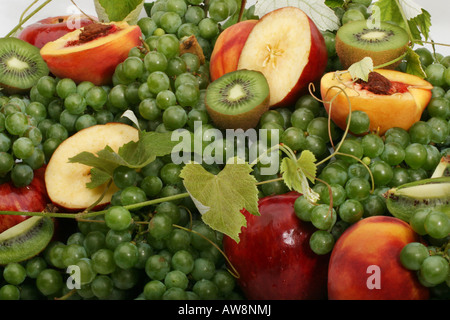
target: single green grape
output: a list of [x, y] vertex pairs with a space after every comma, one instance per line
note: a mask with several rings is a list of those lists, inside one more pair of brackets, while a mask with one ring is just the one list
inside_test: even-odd
[[429, 255], [427, 247], [421, 243], [417, 242], [411, 242], [403, 247], [400, 253], [400, 260], [403, 266], [408, 269], [416, 271], [419, 270], [423, 262]]

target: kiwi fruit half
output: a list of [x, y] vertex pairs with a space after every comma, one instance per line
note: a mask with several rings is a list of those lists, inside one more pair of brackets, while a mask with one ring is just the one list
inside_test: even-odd
[[54, 225], [53, 220], [49, 217], [37, 216], [33, 216], [10, 228], [0, 234], [0, 265], [5, 265], [9, 263], [24, 261], [38, 254], [44, 250], [53, 237], [54, 231]]
[[256, 127], [262, 114], [269, 110], [269, 104], [270, 92], [267, 80], [261, 72], [252, 70], [241, 69], [226, 74], [212, 82], [208, 87], [206, 91], [205, 101], [206, 109], [215, 125], [222, 129], [241, 129], [245, 130]]
[[[403, 28], [388, 22], [381, 22], [379, 27], [371, 27], [370, 23], [366, 20], [359, 20], [346, 23], [337, 31], [335, 40], [336, 52], [343, 67], [346, 69], [354, 63], [359, 61], [366, 57], [371, 57], [375, 67], [391, 61], [399, 57], [406, 51], [409, 40], [409, 36]], [[395, 69], [401, 61], [385, 66], [385, 69]]]
[[46, 63], [42, 58], [38, 48], [20, 39], [12, 37], [0, 38], [0, 88], [3, 88], [3, 91], [9, 94], [22, 93], [26, 93], [41, 77], [49, 74], [49, 70]]

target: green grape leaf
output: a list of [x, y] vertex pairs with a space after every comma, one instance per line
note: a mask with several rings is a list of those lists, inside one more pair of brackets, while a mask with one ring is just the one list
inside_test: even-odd
[[325, 4], [329, 7], [332, 8], [343, 7], [345, 3], [345, 1], [343, 0], [325, 0]]
[[374, 70], [373, 61], [370, 57], [366, 57], [362, 59], [362, 60], [352, 64], [348, 69], [353, 80], [357, 79], [361, 79], [367, 82], [368, 80], [369, 73], [373, 71]]
[[233, 158], [228, 161], [223, 170], [216, 175], [209, 172], [199, 164], [195, 163], [189, 163], [184, 166], [180, 174], [183, 179], [183, 183], [185, 187], [202, 216], [202, 220], [212, 228], [229, 236], [237, 242], [239, 242], [239, 237], [242, 227], [246, 227], [246, 221], [245, 217], [240, 211], [245, 208], [250, 213], [254, 215], [259, 215], [258, 202], [258, 190], [256, 184], [256, 180], [252, 174], [252, 168], [248, 163], [244, 163], [236, 158]]
[[406, 72], [410, 74], [415, 75], [423, 79], [426, 78], [426, 74], [422, 66], [422, 64], [420, 60], [420, 57], [412, 48], [408, 47], [407, 49], [406, 62], [407, 60], [406, 68]]
[[96, 187], [108, 181], [107, 177], [112, 178], [114, 169], [120, 166], [125, 166], [136, 169], [142, 168], [153, 161], [158, 157], [167, 155], [172, 153], [173, 148], [180, 142], [172, 141], [172, 132], [164, 133], [150, 132], [140, 131], [138, 141], [132, 141], [125, 144], [119, 148], [118, 153], [108, 146], [94, 154], [90, 152], [82, 152], [69, 159], [69, 163], [80, 163], [92, 167], [91, 172], [91, 181], [86, 185], [90, 188]]
[[280, 168], [280, 172], [287, 187], [291, 190], [296, 191], [302, 194], [312, 203], [316, 203], [320, 196], [309, 186], [308, 179], [314, 183], [317, 171], [317, 168], [315, 163], [316, 159], [313, 153], [308, 150], [303, 150], [299, 158], [295, 160], [290, 157], [283, 158]]
[[125, 21], [131, 24], [136, 24], [139, 18], [141, 12], [144, 6], [145, 0], [94, 0], [94, 4], [99, 20], [104, 22], [121, 21]]
[[340, 21], [333, 10], [325, 4], [325, 0], [258, 0], [255, 5], [255, 14], [261, 17], [269, 12], [283, 7], [292, 6], [301, 9], [315, 24], [319, 30], [323, 31], [327, 30], [334, 31], [340, 27]]

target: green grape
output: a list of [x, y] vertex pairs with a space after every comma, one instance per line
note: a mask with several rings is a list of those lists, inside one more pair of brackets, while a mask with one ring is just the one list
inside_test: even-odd
[[150, 235], [157, 240], [164, 239], [168, 238], [171, 233], [173, 229], [172, 222], [170, 216], [163, 214], [155, 214], [151, 219], [148, 226], [148, 230]]
[[75, 123], [75, 127], [76, 131], [79, 131], [86, 128], [93, 126], [97, 124], [97, 120], [96, 119], [93, 115], [89, 114], [84, 114], [77, 118], [77, 119]]
[[329, 204], [333, 201], [333, 207], [337, 207], [341, 205], [345, 201], [346, 197], [346, 191], [342, 185], [338, 184], [330, 184], [331, 192], [331, 196], [330, 194], [330, 190], [326, 189], [322, 190], [320, 197], [322, 203]]
[[67, 98], [70, 94], [78, 92], [77, 91], [77, 86], [75, 82], [72, 79], [68, 78], [64, 78], [60, 80], [59, 80], [56, 85], [56, 94], [62, 99], [63, 99]]
[[332, 228], [335, 223], [337, 219], [337, 216], [334, 207], [331, 211], [329, 205], [324, 204], [320, 204], [318, 205], [317, 205], [312, 209], [310, 219], [313, 225], [320, 230], [328, 230]]
[[75, 263], [75, 265], [79, 267], [80, 273], [80, 284], [83, 285], [87, 284], [92, 282], [96, 276], [96, 272], [94, 271], [92, 267], [92, 263], [91, 259], [87, 258], [82, 258]]
[[[360, 140], [356, 140], [352, 139], [349, 140], [347, 139], [343, 141], [339, 150], [339, 153], [343, 153], [336, 156], [337, 159], [341, 159], [346, 162], [349, 163], [355, 163], [358, 161], [355, 159], [360, 159], [363, 157], [364, 151], [361, 143]], [[354, 157], [345, 156], [349, 155]]]
[[400, 167], [397, 167], [393, 168], [393, 177], [391, 181], [389, 182], [389, 186], [396, 187], [394, 186], [399, 186], [404, 184], [410, 182], [409, 172], [406, 168]]
[[25, 267], [26, 271], [26, 276], [32, 279], [36, 279], [39, 273], [43, 270], [47, 268], [47, 263], [45, 259], [40, 256], [36, 256], [26, 261]]
[[344, 202], [338, 209], [338, 213], [340, 218], [344, 221], [348, 223], [354, 223], [358, 221], [362, 218], [364, 211], [363, 205], [362, 205], [360, 201], [353, 199], [348, 199], [344, 201]]
[[[114, 253], [111, 249], [105, 248], [101, 248], [93, 253], [91, 257], [92, 261], [92, 266], [95, 272], [106, 275], [111, 273], [115, 271], [116, 267], [116, 264], [114, 260]], [[106, 237], [105, 240], [106, 242]]]
[[208, 279], [201, 279], [195, 283], [192, 289], [193, 292], [202, 299], [204, 300], [211, 299], [213, 300], [218, 298], [219, 294], [219, 290], [214, 282]]
[[168, 60], [164, 54], [160, 52], [156, 51], [149, 51], [144, 58], [144, 64], [146, 69], [150, 72], [161, 71], [165, 71], [167, 67], [168, 61]]
[[113, 291], [114, 285], [113, 281], [110, 276], [102, 275], [97, 275], [91, 284], [92, 293], [99, 299], [106, 299], [112, 295]]
[[313, 113], [314, 117], [315, 117], [319, 116], [322, 111], [322, 106], [320, 102], [315, 99], [312, 95], [303, 95], [296, 101], [295, 106], [295, 110], [304, 108], [309, 110]]
[[194, 258], [190, 252], [186, 250], [180, 250], [176, 252], [172, 255], [171, 261], [171, 265], [174, 270], [178, 270], [186, 274], [187, 274], [191, 273], [194, 268]]
[[410, 219], [409, 223], [412, 229], [417, 233], [422, 236], [427, 234], [427, 232], [425, 229], [425, 221], [430, 211], [430, 209], [419, 209], [413, 213]]
[[168, 89], [169, 90], [163, 90], [158, 93], [155, 100], [156, 104], [157, 107], [162, 110], [165, 110], [172, 106], [176, 105], [177, 101], [176, 97], [174, 92]]
[[432, 285], [436, 285], [445, 281], [448, 276], [449, 270], [449, 264], [447, 260], [443, 257], [438, 255], [432, 255], [426, 258], [425, 258], [420, 267], [420, 276], [428, 283]]
[[143, 292], [145, 299], [150, 300], [161, 300], [167, 288], [166, 287], [164, 283], [159, 280], [152, 280], [148, 282], [147, 282], [144, 287]]
[[370, 183], [365, 179], [357, 177], [353, 177], [355, 178], [351, 178], [346, 182], [345, 186], [345, 190], [347, 194], [348, 198], [353, 199], [360, 201], [365, 199], [369, 196], [371, 188]]
[[95, 86], [92, 82], [88, 81], [81, 81], [77, 86], [77, 93], [84, 97], [85, 97], [86, 94], [88, 90]]
[[161, 255], [157, 254], [150, 256], [146, 262], [145, 269], [146, 274], [152, 279], [155, 280], [163, 280], [168, 272], [170, 271], [170, 262], [165, 258]]
[[170, 34], [166, 34], [159, 37], [156, 44], [157, 51], [163, 53], [166, 57], [168, 59], [175, 57], [179, 55], [180, 48], [179, 47], [179, 42], [176, 36]]
[[318, 158], [322, 157], [326, 152], [327, 151], [327, 147], [326, 143], [321, 137], [314, 135], [308, 135], [306, 138], [305, 150], [309, 150]]
[[339, 165], [335, 163], [329, 163], [321, 172], [319, 175], [319, 178], [330, 184], [335, 184], [344, 185], [348, 179], [348, 174], [346, 169]]
[[33, 169], [28, 165], [22, 163], [18, 163], [14, 165], [14, 166], [11, 170], [11, 180], [16, 187], [23, 187], [28, 185], [32, 182], [34, 175]]
[[189, 6], [184, 16], [186, 22], [191, 23], [195, 25], [198, 25], [201, 20], [205, 18], [205, 12], [201, 7], [197, 6]]
[[130, 211], [123, 207], [119, 206], [111, 206], [105, 214], [105, 222], [108, 227], [113, 230], [118, 231], [122, 231], [128, 229], [132, 223], [133, 219], [132, 219]]
[[137, 182], [137, 178], [138, 174], [136, 170], [134, 168], [130, 168], [126, 166], [120, 166], [113, 170], [113, 180], [115, 184], [119, 189], [123, 189], [129, 186], [134, 186]]
[[174, 57], [173, 57], [168, 60], [168, 65], [166, 71], [167, 75], [168, 75], [173, 78], [175, 78], [182, 74], [187, 72], [187, 66], [185, 61], [178, 56]]
[[169, 252], [174, 253], [177, 251], [182, 250], [188, 250], [190, 246], [190, 234], [188, 231], [179, 229], [173, 229], [171, 233], [167, 239], [165, 239], [165, 241], [166, 247]]
[[342, 17], [342, 24], [345, 24], [352, 21], [363, 20], [365, 19], [365, 17], [363, 13], [359, 10], [355, 9], [349, 9], [345, 11]]
[[61, 273], [57, 270], [48, 268], [41, 271], [36, 279], [36, 286], [41, 293], [45, 296], [51, 296], [55, 295], [62, 289], [63, 285], [63, 281]]
[[12, 135], [20, 136], [25, 132], [28, 127], [29, 123], [29, 121], [27, 117], [24, 113], [19, 112], [15, 112], [6, 116], [5, 121], [5, 127], [8, 133]]
[[13, 262], [15, 263], [10, 263], [5, 266], [3, 270], [3, 278], [7, 283], [18, 286], [19, 285], [25, 280], [27, 275], [26, 270], [21, 264], [17, 263]]
[[17, 286], [9, 284], [6, 284], [1, 287], [0, 288], [0, 300], [19, 300], [20, 298], [20, 290]]
[[[370, 124], [370, 120], [368, 115], [364, 111], [356, 110], [357, 111], [352, 111], [351, 116], [351, 121], [349, 127], [350, 132], [354, 133], [355, 134], [360, 134], [368, 132]], [[347, 117], [347, 122], [348, 124], [349, 117]]]
[[410, 128], [408, 132], [409, 132], [411, 143], [418, 143], [426, 145], [427, 144], [431, 141], [432, 135], [432, 129], [430, 125], [426, 122], [424, 121], [416, 121]]
[[436, 239], [440, 239], [446, 237], [450, 232], [450, 219], [446, 214], [442, 212], [437, 210], [432, 210], [426, 217], [424, 223], [424, 227], [428, 235]]
[[56, 79], [50, 76], [43, 76], [37, 81], [36, 86], [39, 93], [43, 96], [47, 98], [52, 98], [56, 93]]
[[159, 20], [159, 24], [162, 29], [167, 33], [170, 34], [175, 34], [182, 23], [183, 23], [180, 15], [175, 12], [170, 12], [170, 11], [163, 14], [162, 14]]
[[219, 33], [219, 28], [218, 24], [213, 18], [207, 17], [203, 19], [198, 23], [199, 30], [199, 34], [202, 38], [207, 39], [211, 39], [218, 35]]
[[182, 272], [178, 270], [172, 270], [166, 274], [164, 281], [166, 288], [171, 288], [176, 287], [185, 290], [187, 289], [189, 284], [189, 280], [185, 273]]
[[12, 146], [12, 150], [15, 157], [21, 159], [26, 159], [32, 156], [33, 153], [35, 148], [33, 141], [29, 138], [25, 137], [21, 137], [19, 138], [13, 142]]
[[66, 110], [73, 115], [80, 115], [86, 110], [87, 104], [85, 99], [82, 95], [77, 92], [76, 93], [72, 93], [67, 96], [64, 101], [64, 105]]
[[442, 87], [445, 83], [444, 72], [445, 74], [446, 67], [439, 63], [432, 63], [425, 68], [425, 72], [427, 76], [426, 79], [429, 82], [434, 86]]
[[426, 67], [431, 64], [434, 60], [432, 53], [426, 48], [425, 47], [421, 47], [414, 50], [419, 56], [420, 61], [423, 66]]
[[385, 143], [393, 142], [397, 142], [398, 143], [405, 149], [410, 143], [410, 137], [408, 132], [404, 129], [398, 127], [394, 127], [389, 129], [385, 132]]
[[386, 185], [392, 180], [393, 176], [393, 170], [391, 166], [382, 160], [376, 160], [371, 163], [369, 167], [372, 173], [374, 180], [375, 186], [382, 186]]
[[384, 161], [388, 164], [392, 166], [394, 166], [400, 164], [405, 159], [405, 155], [406, 153], [402, 146], [396, 142], [389, 142], [385, 144], [383, 152], [380, 156], [380, 159]]
[[41, 121], [47, 117], [47, 108], [42, 103], [38, 102], [34, 101], [36, 102], [31, 102], [26, 106], [25, 111], [28, 115], [34, 118], [37, 122]]
[[230, 14], [229, 7], [227, 2], [223, 0], [215, 0], [210, 3], [209, 12], [211, 18], [218, 22], [224, 21]]
[[413, 143], [409, 145], [408, 145], [405, 150], [405, 162], [410, 168], [415, 169], [421, 168], [427, 159], [427, 151], [424, 145], [417, 143]]
[[423, 262], [429, 255], [427, 247], [421, 243], [417, 242], [411, 242], [403, 247], [400, 253], [400, 260], [403, 266], [408, 269], [416, 271], [419, 270]]
[[170, 80], [166, 73], [165, 73], [161, 71], [156, 71], [151, 73], [150, 73], [147, 79], [147, 82], [149, 90], [152, 94], [156, 95], [160, 92], [164, 90], [168, 90], [170, 87]]
[[104, 233], [98, 230], [94, 230], [87, 233], [84, 237], [83, 241], [82, 243], [85, 248], [88, 255], [89, 256], [90, 256], [99, 250], [106, 247], [106, 243], [105, 239], [106, 237]]
[[134, 243], [130, 242], [122, 242], [115, 248], [114, 253], [114, 260], [116, 264], [119, 268], [126, 269], [133, 268], [138, 261], [138, 251], [137, 247]]
[[199, 36], [200, 33], [199, 28], [197, 25], [192, 23], [187, 22], [180, 25], [176, 33], [178, 38], [181, 39], [186, 38], [184, 37], [189, 37], [193, 35], [196, 37]]
[[[330, 138], [329, 136], [328, 119], [324, 117], [315, 117], [314, 119], [310, 120], [307, 126], [306, 131], [311, 135], [315, 135], [321, 137], [324, 141], [328, 142]], [[331, 122], [330, 125], [330, 130], [332, 138], [334, 138], [334, 134], [333, 133], [335, 130], [335, 126], [333, 122]]]
[[69, 134], [69, 133], [66, 127], [60, 123], [55, 123], [50, 125], [46, 132], [46, 138], [49, 139], [49, 138], [58, 139], [59, 141], [63, 141], [68, 138]]
[[146, 38], [152, 35], [155, 30], [157, 29], [157, 25], [155, 21], [150, 17], [143, 17], [138, 20], [137, 24], [140, 28], [142, 32]]
[[384, 215], [386, 211], [386, 206], [384, 198], [378, 195], [374, 194], [370, 194], [366, 199], [361, 200], [364, 210], [364, 217], [367, 217], [379, 215]]
[[295, 127], [288, 127], [282, 134], [280, 138], [280, 142], [286, 145], [293, 150], [296, 151], [304, 149], [306, 144], [306, 139], [304, 131], [302, 129]]
[[430, 117], [439, 117], [445, 119], [449, 118], [450, 112], [450, 103], [446, 98], [442, 97], [437, 97], [431, 99], [427, 106], [427, 110]]
[[77, 244], [72, 244], [65, 246], [63, 251], [62, 254], [62, 262], [65, 267], [67, 267], [71, 265], [74, 265], [79, 259], [83, 258], [87, 258], [88, 256], [86, 249], [82, 246]]
[[178, 102], [182, 107], [192, 106], [196, 104], [200, 96], [199, 88], [197, 86], [187, 83], [188, 84], [183, 84], [179, 86], [176, 90], [175, 94]]
[[112, 107], [113, 107], [119, 110], [126, 110], [128, 107], [128, 103], [126, 99], [126, 85], [120, 84], [118, 84], [113, 87], [108, 94], [108, 100]]
[[324, 230], [316, 230], [311, 236], [309, 242], [311, 248], [313, 252], [319, 255], [323, 255], [328, 253], [332, 250], [334, 246], [335, 240], [332, 234], [331, 233]]
[[199, 281], [202, 279], [208, 279], [208, 280], [212, 279], [216, 270], [216, 268], [214, 264], [211, 260], [203, 258], [199, 257], [201, 258], [196, 258], [194, 261], [194, 266], [192, 272], [191, 270], [191, 275], [194, 280]]
[[432, 133], [431, 142], [436, 143], [442, 143], [446, 140], [450, 133], [450, 129], [447, 121], [441, 118], [437, 117], [432, 117], [427, 120], [427, 123], [431, 126], [432, 130]]

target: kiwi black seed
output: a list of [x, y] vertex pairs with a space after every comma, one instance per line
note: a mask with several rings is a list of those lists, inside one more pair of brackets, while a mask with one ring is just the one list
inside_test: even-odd
[[[370, 21], [366, 20], [361, 20], [348, 23], [339, 28], [336, 34], [336, 51], [343, 67], [346, 69], [354, 63], [359, 61], [366, 57], [371, 57], [375, 66], [379, 66], [394, 60], [402, 55], [406, 51], [409, 40], [407, 32], [401, 27], [388, 22], [382, 22], [378, 25], [372, 25]], [[395, 69], [401, 61], [401, 58], [399, 61], [384, 67], [387, 69]]]
[[269, 87], [267, 80], [261, 72], [250, 70], [243, 69], [228, 73], [212, 82], [207, 88], [205, 100], [207, 110], [211, 118], [216, 126], [222, 129], [247, 129], [256, 127], [262, 114], [269, 109], [269, 100], [270, 96]]
[[9, 37], [7, 38], [0, 38], [0, 88], [3, 88], [3, 91], [9, 94], [24, 93], [28, 91], [41, 77], [49, 74], [49, 70], [46, 63], [42, 58], [38, 48], [18, 38]]

